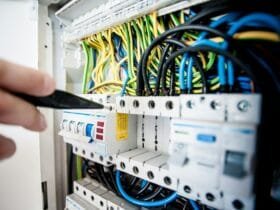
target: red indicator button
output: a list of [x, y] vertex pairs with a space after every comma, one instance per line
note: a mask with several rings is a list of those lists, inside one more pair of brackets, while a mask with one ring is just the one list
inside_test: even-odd
[[97, 127], [96, 132], [99, 133], [103, 134], [103, 128], [98, 128]]
[[98, 121], [97, 124], [97, 126], [104, 127], [104, 122]]
[[96, 139], [101, 140], [103, 140], [103, 135], [101, 135], [97, 134], [96, 137]]

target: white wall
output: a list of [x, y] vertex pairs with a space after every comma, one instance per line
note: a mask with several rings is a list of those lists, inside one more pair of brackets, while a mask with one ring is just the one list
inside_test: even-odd
[[[11, 158], [4, 161], [0, 161], [0, 210], [38, 210], [42, 209], [41, 186], [40, 160], [39, 145], [39, 137], [38, 133], [28, 131], [22, 128], [9, 126], [0, 125], [0, 133], [9, 137], [13, 138], [16, 143], [17, 149], [16, 154]], [[6, 1], [0, 0], [0, 57], [14, 61], [21, 64], [36, 68], [38, 64], [38, 58], [37, 53], [38, 49], [37, 42], [37, 14], [36, 3], [35, 5], [30, 1]]]

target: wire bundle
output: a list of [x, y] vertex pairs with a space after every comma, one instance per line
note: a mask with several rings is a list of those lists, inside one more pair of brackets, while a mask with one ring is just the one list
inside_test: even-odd
[[[259, 82], [264, 74], [269, 77], [269, 81], [273, 83], [275, 88], [279, 91], [279, 78], [276, 72], [278, 67], [270, 65], [270, 61], [265, 60], [262, 52], [256, 48], [263, 48], [269, 43], [274, 42], [279, 45], [280, 21], [278, 17], [265, 13], [251, 13], [231, 12], [226, 14], [218, 14], [224, 16], [211, 20], [207, 25], [203, 24], [203, 15], [200, 19], [195, 17], [185, 24], [176, 27], [165, 32], [155, 39], [142, 55], [138, 70], [137, 95], [174, 95], [188, 93], [229, 92], [255, 92], [261, 89]], [[160, 46], [164, 47], [164, 51], [159, 68], [156, 88], [150, 87], [150, 78], [146, 71], [148, 64], [147, 60], [153, 48]], [[189, 33], [196, 34], [197, 38], [193, 41], [189, 41], [185, 39], [185, 33]], [[169, 74], [171, 79], [169, 87], [166, 81]]]
[[[192, 209], [199, 209], [199, 204], [191, 200], [188, 200], [182, 197], [178, 196], [176, 192], [173, 192], [160, 186], [151, 183], [145, 180], [118, 171], [113, 167], [105, 167], [99, 164], [89, 161], [84, 161], [84, 175], [97, 181], [102, 185], [111, 191], [123, 197], [127, 200], [135, 205], [150, 208], [159, 207], [162, 209], [185, 209], [183, 210]], [[130, 183], [123, 186], [122, 182], [123, 183]]]
[[[192, 11], [188, 13], [183, 11], [159, 17], [154, 13], [86, 38], [82, 43], [86, 58], [83, 86], [83, 93], [116, 93], [132, 95], [175, 95], [187, 93], [232, 92], [249, 93], [259, 91], [263, 76], [267, 77], [269, 82], [274, 84], [274, 88], [280, 91], [279, 76], [275, 71], [279, 66], [274, 54], [267, 50], [267, 46], [279, 49], [280, 37], [280, 25], [278, 16], [261, 12], [254, 13], [250, 12], [232, 10], [222, 5], [211, 9], [207, 7], [196, 13]], [[273, 47], [271, 43], [277, 44]]]
[[[143, 53], [155, 38], [166, 30], [181, 24], [185, 21], [185, 15], [182, 11], [181, 12], [160, 17], [157, 17], [155, 13], [137, 19], [132, 21], [91, 36], [82, 41], [82, 45], [85, 56], [86, 63], [84, 68], [83, 89], [83, 93], [116, 93], [132, 95], [136, 95], [136, 89], [137, 67]], [[150, 65], [148, 69], [149, 76], [150, 74], [155, 80], [157, 68], [161, 54], [161, 49], [155, 49], [151, 54], [152, 58], [147, 59]]]

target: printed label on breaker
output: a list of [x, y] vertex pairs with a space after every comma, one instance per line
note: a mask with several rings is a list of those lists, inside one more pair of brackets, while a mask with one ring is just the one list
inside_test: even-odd
[[117, 113], [116, 120], [116, 139], [119, 141], [124, 140], [128, 138], [128, 114], [123, 114]]

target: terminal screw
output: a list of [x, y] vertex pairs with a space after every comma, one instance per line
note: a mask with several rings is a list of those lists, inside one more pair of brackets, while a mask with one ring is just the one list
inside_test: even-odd
[[195, 104], [194, 101], [190, 100], [189, 99], [186, 103], [186, 106], [190, 109], [194, 108]]
[[217, 101], [213, 100], [214, 101], [211, 101], [210, 105], [213, 110], [217, 110], [221, 108], [221, 103]]
[[247, 112], [250, 106], [249, 102], [246, 100], [241, 100], [237, 105], [238, 110], [242, 112]]

